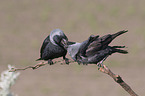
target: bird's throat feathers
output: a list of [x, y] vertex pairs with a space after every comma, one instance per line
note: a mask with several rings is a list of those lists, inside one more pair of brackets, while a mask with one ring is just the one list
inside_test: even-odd
[[70, 56], [75, 60], [76, 55], [78, 52], [80, 48], [81, 44], [82, 43], [74, 43], [76, 44], [69, 45], [67, 50]]

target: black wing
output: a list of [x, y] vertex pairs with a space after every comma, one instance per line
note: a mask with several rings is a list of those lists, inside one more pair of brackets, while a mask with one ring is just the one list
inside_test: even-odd
[[122, 31], [120, 31], [114, 34], [110, 34], [103, 36], [99, 38], [97, 38], [91, 42], [90, 43], [87, 47], [86, 50], [86, 54], [84, 55], [89, 56], [96, 54], [98, 51], [103, 50], [108, 47], [108, 44], [110, 44], [112, 40], [116, 38], [118, 36], [129, 31], [125, 30], [127, 31], [124, 30]]
[[89, 45], [87, 47], [86, 52], [86, 56], [90, 56], [95, 54], [99, 51], [105, 49], [108, 45], [110, 41], [111, 37], [111, 35], [109, 34], [107, 35], [106, 35], [102, 37], [96, 39], [89, 43]]
[[78, 53], [81, 57], [82, 56], [86, 57], [87, 51], [90, 45], [91, 44], [92, 44], [94, 40], [96, 40], [99, 36], [100, 35], [94, 36], [92, 35], [88, 38], [89, 39], [81, 43], [83, 44], [81, 45]]
[[35, 61], [42, 60], [42, 56], [43, 52], [47, 45], [50, 41], [49, 36], [43, 41], [43, 43], [40, 50], [40, 58]]
[[40, 52], [41, 54], [41, 58], [42, 56], [42, 54], [46, 46], [50, 41], [49, 36], [43, 41], [43, 42]]

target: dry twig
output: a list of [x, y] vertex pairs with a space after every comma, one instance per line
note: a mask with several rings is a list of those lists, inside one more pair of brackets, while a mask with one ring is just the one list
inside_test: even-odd
[[[13, 72], [23, 70], [29, 69], [33, 69], [33, 70], [48, 64], [48, 62], [41, 62], [33, 66], [28, 66], [24, 68], [13, 68], [8, 72]], [[52, 63], [56, 64], [57, 63], [64, 64], [62, 61], [56, 61]], [[73, 63], [75, 61], [69, 61], [69, 63]]]
[[116, 82], [121, 85], [124, 89], [125, 90], [132, 96], [138, 96], [131, 88], [131, 87], [124, 82], [120, 76], [113, 73], [107, 66], [103, 65], [103, 67], [99, 68], [100, 71], [106, 74], [107, 74], [113, 78], [115, 82]]

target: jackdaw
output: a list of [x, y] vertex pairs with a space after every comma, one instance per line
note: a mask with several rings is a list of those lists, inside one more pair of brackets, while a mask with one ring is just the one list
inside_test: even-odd
[[92, 35], [88, 38], [89, 39], [81, 43], [73, 42], [68, 42], [67, 46], [68, 44], [67, 50], [69, 54], [72, 58], [74, 61], [78, 62], [78, 64], [82, 63], [87, 65], [88, 64], [96, 64], [100, 66], [103, 66], [103, 61], [110, 55], [117, 52], [118, 53], [126, 54], [129, 53], [125, 50], [120, 49], [123, 48], [125, 48], [125, 46], [109, 46], [109, 45], [113, 39], [114, 39], [118, 36], [122, 34], [128, 32], [124, 30], [122, 31], [120, 31], [114, 34], [110, 34], [100, 37], [98, 36], [100, 35], [94, 36]]
[[53, 63], [52, 59], [60, 57], [64, 57], [62, 58], [64, 59], [66, 64], [69, 64], [69, 62], [68, 58], [65, 57], [67, 52], [68, 51], [64, 48], [68, 40], [68, 39], [65, 34], [64, 34], [62, 30], [58, 29], [54, 29], [56, 30], [51, 31], [50, 35], [48, 35], [48, 36], [43, 42], [40, 52], [40, 58], [35, 61], [42, 60], [43, 60], [47, 61], [48, 59], [48, 64], [52, 65]]

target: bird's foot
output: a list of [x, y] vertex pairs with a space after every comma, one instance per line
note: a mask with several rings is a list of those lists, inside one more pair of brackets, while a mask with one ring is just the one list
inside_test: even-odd
[[83, 65], [88, 65], [88, 63], [83, 63]]
[[76, 61], [80, 66], [81, 62], [81, 61], [78, 60]]
[[69, 65], [69, 59], [67, 58], [63, 59], [65, 60], [65, 63]]
[[53, 65], [54, 64], [52, 60], [48, 60], [48, 64], [51, 65]]
[[100, 63], [97, 63], [97, 65], [100, 69], [102, 67], [103, 69], [103, 65], [104, 66], [102, 62], [98, 62]]

